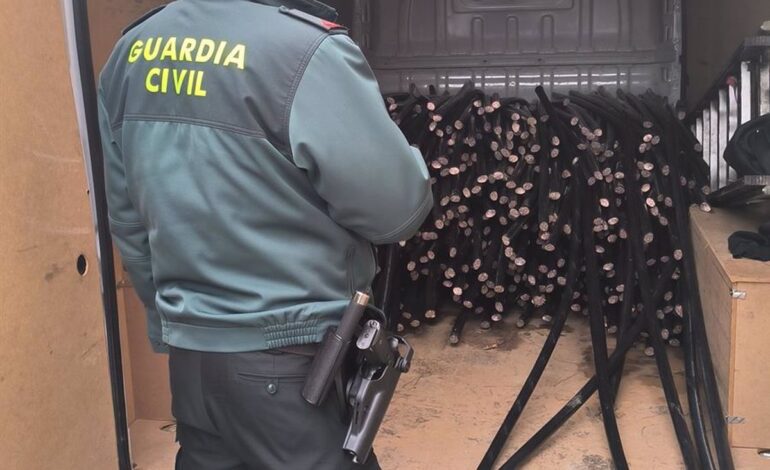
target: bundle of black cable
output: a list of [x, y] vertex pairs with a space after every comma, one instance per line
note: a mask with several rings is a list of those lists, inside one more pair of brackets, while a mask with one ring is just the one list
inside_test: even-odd
[[[408, 139], [422, 151], [431, 174], [435, 203], [432, 214], [413, 238], [402, 242], [389, 261], [381, 260], [395, 276], [389, 310], [399, 330], [414, 328], [435, 319], [442, 305], [451, 300], [461, 307], [449, 341], [457, 343], [467, 317], [477, 316], [482, 328], [488, 328], [514, 310], [520, 311], [516, 324], [523, 328], [535, 315], [550, 323], [560, 303], [587, 316], [592, 302], [602, 310], [602, 322], [612, 334], [641, 311], [642, 299], [631, 263], [630, 218], [638, 221], [644, 245], [645, 261], [651, 276], [657, 276], [673, 263], [673, 276], [666, 282], [661, 302], [654, 306], [662, 340], [676, 346], [681, 342], [682, 323], [688, 292], [680, 277], [683, 254], [681, 241], [689, 232], [676, 221], [672, 186], [685, 187], [683, 204], [700, 203], [704, 208], [709, 174], [698, 144], [687, 128], [680, 123], [662, 97], [653, 94], [613, 96], [603, 90], [590, 94], [557, 95], [550, 115], [541, 102], [487, 95], [469, 82], [456, 93], [437, 95], [432, 88], [424, 95], [415, 86], [407, 93], [386, 96], [387, 108]], [[574, 199], [581, 201], [580, 214], [590, 227], [591, 237], [575, 249], [569, 239], [580, 231], [572, 205]], [[642, 208], [631, 211], [629, 177], [640, 178], [636, 196], [642, 200]], [[615, 111], [620, 121], [614, 122], [596, 111], [597, 106]], [[569, 263], [580, 265], [573, 284], [568, 286]], [[651, 340], [647, 338], [647, 354], [654, 354]], [[582, 180], [582, 189], [577, 190], [577, 178]], [[662, 120], [671, 117], [672, 127]], [[592, 291], [601, 298], [591, 300]]]
[[[654, 355], [685, 466], [689, 469], [733, 469], [702, 313], [689, 226], [689, 206], [696, 203], [705, 211], [711, 210], [705, 200], [709, 172], [700, 145], [663, 98], [650, 92], [637, 96], [618, 91], [614, 96], [600, 88], [596, 93], [548, 97], [542, 87], [537, 87], [538, 103], [488, 96], [468, 83], [455, 95], [420, 94], [414, 86], [409, 93], [385, 97], [389, 112], [411, 142], [420, 147], [431, 172], [436, 206], [417, 235], [383, 254], [381, 284], [386, 286], [383, 304], [402, 330], [434, 319], [447, 298], [462, 306], [449, 340], [456, 344], [468, 316], [476, 314], [487, 328], [517, 305], [522, 308], [518, 323], [522, 327], [536, 314], [553, 325], [534, 365], [478, 468], [491, 469], [533, 392], [555, 348], [570, 312], [581, 312], [589, 317], [596, 375], [500, 468], [516, 469], [598, 390], [606, 435], [616, 469], [628, 468], [615, 418], [614, 403], [622, 376], [625, 354], [640, 336], [646, 338], [648, 354]], [[683, 342], [690, 424], [684, 415], [665, 348], [665, 343], [677, 346]], [[607, 349], [606, 331], [618, 334], [612, 354]]]

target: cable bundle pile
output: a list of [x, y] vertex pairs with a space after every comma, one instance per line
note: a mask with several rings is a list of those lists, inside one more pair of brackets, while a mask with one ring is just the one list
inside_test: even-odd
[[[464, 322], [471, 314], [480, 316], [484, 328], [500, 320], [516, 303], [523, 309], [517, 325], [524, 326], [535, 314], [552, 323], [542, 351], [478, 469], [491, 469], [551, 358], [570, 312], [581, 312], [589, 318], [596, 375], [539, 431], [500, 468], [516, 469], [598, 390], [606, 435], [616, 468], [627, 468], [613, 406], [620, 386], [625, 355], [641, 335], [647, 343], [646, 353], [654, 356], [686, 468], [733, 468], [702, 314], [691, 244], [688, 209], [694, 203], [707, 210], [708, 167], [702, 159], [702, 148], [663, 98], [650, 92], [637, 96], [618, 91], [616, 96], [601, 89], [591, 94], [554, 95], [552, 101], [539, 86], [537, 102], [488, 96], [469, 83], [454, 95], [409, 93], [385, 97], [388, 109], [411, 143], [420, 147], [431, 173], [436, 207], [417, 235], [382, 253], [380, 282], [384, 308], [397, 322], [399, 329], [414, 328], [437, 317], [438, 307], [449, 299], [462, 306], [449, 341], [458, 343]], [[684, 415], [664, 344], [684, 345], [690, 423]], [[618, 334], [615, 349], [608, 352], [607, 331]]]
[[[401, 250], [382, 264], [395, 263], [396, 291], [388, 309], [401, 329], [417, 327], [436, 318], [439, 305], [450, 299], [462, 307], [450, 340], [457, 343], [466, 318], [479, 315], [483, 329], [500, 320], [517, 304], [522, 312], [516, 323], [522, 328], [535, 316], [551, 321], [560, 302], [567, 304], [571, 312], [589, 313], [591, 283], [586, 273], [598, 273], [597, 290], [607, 328], [615, 333], [621, 321], [639, 311], [639, 295], [627, 295], [627, 289], [637, 289], [629, 259], [629, 215], [638, 216], [644, 240], [647, 265], [652, 272], [660, 273], [668, 263], [679, 264], [683, 255], [680, 243], [683, 232], [675, 220], [670, 187], [672, 165], [676, 165], [681, 182], [686, 185], [685, 204], [705, 202], [708, 170], [693, 135], [676, 120], [675, 150], [662, 141], [660, 118], [648, 109], [652, 102], [670, 114], [671, 110], [653, 94], [638, 97], [622, 94], [617, 98], [601, 91], [592, 95], [558, 96], [554, 104], [556, 116], [550, 116], [541, 103], [487, 95], [469, 83], [453, 95], [422, 95], [418, 91], [385, 97], [391, 116], [413, 145], [420, 147], [432, 176], [435, 208], [416, 236], [401, 243]], [[677, 279], [680, 271], [675, 268], [674, 277], [665, 287], [664, 300], [655, 311], [662, 325], [662, 340], [680, 345], [685, 288]], [[640, 193], [644, 203], [641, 212], [629, 212], [627, 176], [632, 172], [641, 176]], [[576, 224], [576, 211], [590, 223], [592, 236], [578, 248], [570, 245], [573, 233], [584, 229]], [[594, 112], [594, 106], [609, 106], [626, 117], [614, 123]], [[579, 265], [574, 282], [568, 279], [570, 262]], [[620, 156], [626, 151], [633, 161], [630, 168]], [[561, 136], [554, 123], [561, 122], [568, 136]]]

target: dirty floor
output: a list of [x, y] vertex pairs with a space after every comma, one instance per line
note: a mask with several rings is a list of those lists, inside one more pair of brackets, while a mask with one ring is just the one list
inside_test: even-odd
[[[446, 342], [451, 325], [445, 321], [408, 337], [417, 352], [412, 372], [402, 377], [400, 386], [376, 443], [378, 457], [384, 470], [474, 470], [531, 367], [548, 332], [546, 326], [534, 324], [521, 331], [510, 325], [484, 332], [469, 322], [462, 343], [454, 348]], [[660, 386], [653, 358], [645, 357], [640, 346], [629, 355], [617, 405], [617, 417], [630, 468], [664, 470], [683, 468]], [[541, 382], [516, 428], [503, 457], [509, 456], [577, 391], [593, 373], [588, 325], [577, 317], [570, 320]], [[604, 435], [597, 401], [594, 396], [561, 428], [524, 469], [602, 470], [612, 468]], [[175, 448], [173, 430], [156, 421], [137, 421], [131, 427], [131, 442], [136, 470], [172, 470]], [[735, 453], [736, 467], [741, 470], [770, 469], [770, 461], [757, 456], [756, 451], [737, 449]], [[684, 375], [680, 350], [669, 350], [679, 390], [684, 392]]]

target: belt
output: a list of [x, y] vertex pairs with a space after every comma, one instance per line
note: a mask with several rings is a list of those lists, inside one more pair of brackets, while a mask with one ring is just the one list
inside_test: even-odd
[[319, 344], [316, 343], [308, 344], [278, 348], [275, 350], [281, 353], [292, 354], [303, 356], [308, 356], [312, 357], [315, 356], [319, 348]]

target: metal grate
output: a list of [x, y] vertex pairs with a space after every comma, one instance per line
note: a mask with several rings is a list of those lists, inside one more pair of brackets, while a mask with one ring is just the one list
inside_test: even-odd
[[703, 146], [703, 158], [710, 166], [710, 189], [715, 191], [737, 181], [739, 177], [724, 159], [724, 152], [728, 143], [740, 125], [752, 119], [770, 112], [770, 36], [758, 36], [745, 39], [733, 56], [727, 67], [687, 118], [691, 128]]

